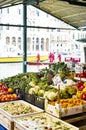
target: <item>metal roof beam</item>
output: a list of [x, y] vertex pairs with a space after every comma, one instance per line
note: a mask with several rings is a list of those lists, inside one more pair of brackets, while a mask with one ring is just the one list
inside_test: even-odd
[[8, 24], [0, 24], [0, 26], [4, 26], [15, 27], [20, 27], [33, 28], [46, 29], [56, 29], [69, 30], [77, 30], [73, 28], [66, 28], [54, 27], [49, 27], [37, 26], [30, 26], [26, 25], [28, 26], [20, 25]]

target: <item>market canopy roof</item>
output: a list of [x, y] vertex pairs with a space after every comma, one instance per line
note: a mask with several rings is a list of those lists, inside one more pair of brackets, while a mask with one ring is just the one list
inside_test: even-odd
[[78, 29], [78, 28], [85, 27], [86, 25], [86, 0], [0, 0], [0, 6], [1, 8], [9, 5], [13, 5], [21, 3], [24, 3], [31, 4], [36, 7], [48, 13], [57, 18], [58, 18], [63, 21], [74, 27]]

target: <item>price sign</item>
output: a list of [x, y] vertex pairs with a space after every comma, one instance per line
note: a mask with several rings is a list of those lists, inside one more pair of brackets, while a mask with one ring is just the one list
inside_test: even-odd
[[56, 75], [53, 79], [54, 85], [57, 85], [58, 91], [58, 104], [60, 104], [60, 84], [62, 81], [59, 75]]
[[75, 67], [75, 72], [78, 73], [82, 73], [83, 71], [83, 66], [79, 64], [76, 64]]
[[61, 83], [62, 81], [59, 75], [55, 75], [57, 76], [54, 76], [53, 80], [52, 78], [54, 85], [57, 85]]

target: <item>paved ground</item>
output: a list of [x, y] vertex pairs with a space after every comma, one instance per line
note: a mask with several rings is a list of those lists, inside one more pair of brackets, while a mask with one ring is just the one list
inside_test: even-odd
[[[1, 79], [13, 76], [19, 74], [17, 73], [22, 73], [23, 71], [23, 64], [21, 63], [0, 63], [0, 79]], [[40, 69], [45, 67], [47, 66], [31, 66], [27, 65], [27, 72], [36, 72]]]

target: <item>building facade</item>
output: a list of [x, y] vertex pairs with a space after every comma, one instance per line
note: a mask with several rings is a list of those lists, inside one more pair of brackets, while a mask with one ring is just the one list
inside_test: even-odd
[[[50, 52], [55, 52], [57, 53], [63, 51], [64, 53], [64, 51], [68, 53], [68, 51], [71, 51], [71, 45], [72, 40], [75, 40], [81, 38], [86, 38], [86, 32], [82, 32], [74, 29], [74, 28], [60, 20], [55, 18], [49, 14], [46, 13], [30, 5], [28, 5], [27, 8], [27, 25], [30, 26], [34, 26], [34, 28], [30, 27], [27, 28], [27, 50], [28, 54], [35, 54], [39, 52], [42, 54], [47, 54]], [[8, 25], [9, 26], [0, 26], [0, 45], [4, 45], [2, 44], [8, 45], [12, 45], [17, 47], [21, 50], [23, 50], [23, 29], [21, 26], [16, 27], [12, 27]], [[9, 7], [1, 9], [0, 10], [0, 24], [5, 24], [18, 25], [22, 25], [23, 23], [23, 7], [22, 5], [18, 5], [16, 6]], [[46, 27], [48, 27], [45, 29], [41, 28], [37, 28], [37, 26]], [[56, 27], [55, 28], [55, 29], [52, 28]]]

